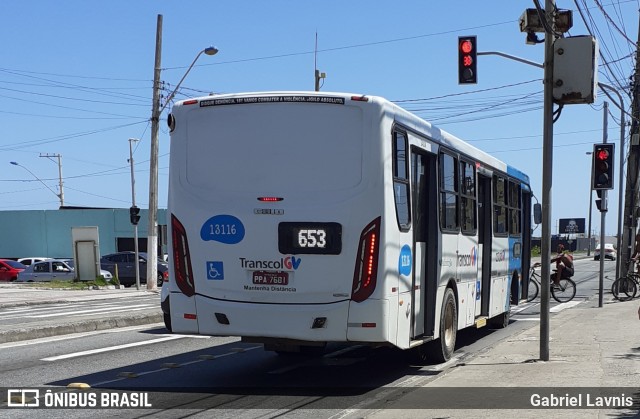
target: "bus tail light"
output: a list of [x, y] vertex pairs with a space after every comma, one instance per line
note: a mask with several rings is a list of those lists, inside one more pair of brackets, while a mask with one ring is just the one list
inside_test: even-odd
[[185, 296], [192, 297], [195, 293], [195, 286], [187, 237], [185, 229], [179, 220], [172, 214], [171, 217], [172, 235], [173, 257], [175, 277], [175, 281], [178, 287]]
[[381, 218], [378, 217], [365, 227], [361, 234], [359, 244], [355, 266], [353, 283], [351, 299], [356, 302], [361, 302], [369, 298], [375, 289], [377, 281], [378, 261], [380, 234], [380, 228]]

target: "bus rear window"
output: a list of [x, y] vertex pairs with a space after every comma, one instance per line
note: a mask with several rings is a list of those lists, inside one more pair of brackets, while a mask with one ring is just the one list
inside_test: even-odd
[[256, 191], [269, 192], [292, 190], [310, 192], [351, 188], [359, 184], [362, 177], [362, 158], [363, 140], [361, 111], [357, 108], [328, 106], [311, 104], [304, 106], [297, 104], [269, 104], [265, 105], [244, 105], [240, 107], [220, 107], [205, 109], [194, 108], [188, 115], [187, 152], [186, 172], [189, 185], [210, 189], [244, 192]]

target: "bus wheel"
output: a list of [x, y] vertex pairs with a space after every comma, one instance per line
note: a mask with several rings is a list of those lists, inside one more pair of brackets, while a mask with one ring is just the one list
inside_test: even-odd
[[489, 321], [489, 325], [491, 328], [498, 329], [506, 328], [508, 326], [510, 317], [510, 309], [507, 309], [509, 310], [497, 316], [490, 319]]
[[457, 332], [457, 306], [453, 289], [447, 288], [444, 295], [440, 318], [440, 326], [439, 324], [440, 337], [436, 340], [423, 345], [425, 354], [428, 359], [433, 362], [442, 363], [448, 361], [453, 354], [455, 347]]
[[[509, 325], [510, 315], [510, 305], [505, 312], [488, 320], [488, 323], [490, 328], [497, 329], [501, 329], [505, 328]], [[510, 301], [510, 294], [509, 296], [507, 301]]]
[[166, 329], [170, 332], [172, 332], [171, 319], [171, 317], [169, 313], [163, 313], [163, 319]]

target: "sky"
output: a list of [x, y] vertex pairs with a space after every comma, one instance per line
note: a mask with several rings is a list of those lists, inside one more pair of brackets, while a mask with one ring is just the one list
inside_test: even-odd
[[[134, 1], [114, 0], [107, 2], [26, 0], [5, 3], [0, 18], [0, 124], [0, 211], [56, 209], [60, 206], [58, 160], [60, 154], [65, 206], [128, 208], [132, 199], [129, 155], [130, 137], [140, 140], [133, 143], [136, 205], [148, 209], [149, 185], [150, 125], [157, 19], [162, 14], [162, 96], [167, 99], [200, 51], [211, 45], [220, 49], [216, 56], [201, 55], [176, 94], [175, 99], [234, 92], [314, 89], [314, 68], [327, 73], [320, 90], [376, 95], [388, 99], [528, 174], [538, 201], [542, 194], [543, 70], [537, 67], [494, 55], [478, 56], [478, 84], [459, 86], [457, 76], [457, 36], [476, 35], [480, 52], [497, 51], [538, 63], [544, 61], [544, 44], [528, 45], [517, 21], [526, 8], [535, 8], [534, 1], [496, 0], [487, 3], [474, 0], [429, 1], [329, 0], [318, 2], [299, 0], [236, 0]], [[591, 157], [587, 153], [604, 138], [620, 147], [620, 109], [600, 90], [594, 104], [566, 105], [554, 126], [552, 216], [554, 233], [561, 218], [588, 218]], [[557, 8], [573, 10], [573, 27], [565, 36], [594, 35], [599, 41], [601, 57], [597, 80], [616, 87], [625, 100], [624, 111], [629, 112], [629, 78], [633, 72], [640, 0], [556, 0]], [[166, 209], [170, 139], [166, 124], [170, 103], [160, 118], [158, 206]], [[604, 232], [615, 235], [618, 221], [618, 178], [611, 194]], [[600, 233], [600, 215], [593, 205], [592, 230]], [[606, 131], [604, 102], [609, 102]]]

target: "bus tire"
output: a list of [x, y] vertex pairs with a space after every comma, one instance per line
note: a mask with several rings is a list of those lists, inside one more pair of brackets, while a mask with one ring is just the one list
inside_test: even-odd
[[447, 362], [454, 354], [457, 332], [457, 325], [458, 317], [457, 306], [454, 292], [451, 288], [447, 288], [444, 295], [441, 312], [439, 325], [440, 337], [436, 340], [427, 344], [426, 348], [430, 360], [439, 363]]
[[163, 319], [166, 329], [170, 332], [172, 332], [171, 319], [171, 317], [169, 313], [163, 313]]
[[489, 326], [494, 329], [500, 329], [505, 328], [508, 326], [510, 318], [510, 308], [509, 310], [499, 315], [494, 317], [489, 320]]
[[510, 315], [510, 302], [511, 294], [506, 298], [509, 305], [506, 311], [488, 320], [488, 324], [490, 328], [497, 329], [501, 329], [505, 328], [509, 325]]

